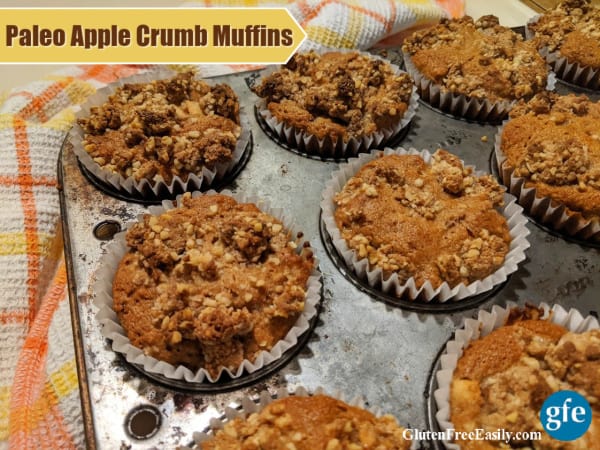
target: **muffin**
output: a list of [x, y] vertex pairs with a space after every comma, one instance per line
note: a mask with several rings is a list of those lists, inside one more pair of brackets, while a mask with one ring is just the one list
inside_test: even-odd
[[[504, 430], [513, 436], [507, 447], [504, 440], [506, 436], [477, 441], [460, 440], [456, 442], [463, 449], [533, 448], [537, 450], [594, 448], [600, 437], [600, 419], [594, 418], [588, 431], [579, 439], [569, 442], [557, 441], [545, 432], [539, 418], [539, 414], [543, 403], [552, 393], [563, 390], [573, 390], [583, 395], [590, 403], [595, 417], [600, 411], [600, 331], [598, 324], [582, 327], [583, 319], [579, 316], [557, 311], [557, 318], [545, 317], [544, 308], [527, 307], [493, 311], [491, 317], [480, 316], [480, 320], [466, 326], [469, 331], [482, 326], [481, 337], [477, 331], [471, 340], [458, 342], [458, 349], [448, 351], [458, 357], [449, 386], [449, 420], [452, 428], [459, 432], [467, 432], [482, 429], [488, 431]], [[518, 432], [539, 432], [541, 439], [519, 438]], [[488, 327], [496, 317], [497, 322], [491, 331]], [[445, 374], [441, 378], [444, 385], [450, 377]], [[576, 323], [570, 330], [566, 327]]]
[[295, 54], [288, 63], [277, 70], [267, 72], [253, 90], [262, 100], [258, 106], [260, 113], [270, 128], [284, 141], [303, 152], [327, 156], [342, 156], [368, 150], [386, 142], [408, 124], [416, 109], [416, 98], [413, 94], [412, 81], [409, 76], [383, 60], [357, 52], [329, 52], [321, 55], [313, 52]]
[[598, 223], [600, 219], [600, 132], [597, 127], [600, 116], [600, 102], [594, 102], [585, 96], [571, 94], [563, 96], [553, 93], [537, 94], [531, 101], [521, 103], [511, 111], [510, 120], [505, 123], [497, 138], [496, 151], [503, 181], [520, 200], [526, 211], [539, 220], [569, 235], [597, 242], [600, 238]]
[[325, 450], [363, 448], [381, 448], [399, 450], [408, 450], [411, 442], [403, 438], [404, 429], [398, 425], [395, 419], [389, 415], [378, 417], [368, 411], [323, 394], [318, 394], [313, 396], [291, 396], [275, 400], [261, 410], [250, 415], [246, 418], [237, 418], [225, 424], [222, 430], [217, 431], [212, 439], [204, 440], [201, 444], [202, 450], [230, 450], [244, 448], [260, 448], [267, 444], [269, 448], [305, 450]]
[[144, 191], [144, 183], [154, 187], [159, 184], [169, 187], [172, 193], [174, 184], [199, 188], [202, 183], [207, 184], [225, 173], [238, 161], [247, 143], [247, 131], [243, 135], [240, 123], [240, 110], [238, 98], [231, 88], [225, 84], [210, 85], [199, 79], [191, 72], [184, 72], [169, 78], [136, 83], [128, 82], [116, 88], [111, 85], [109, 98], [101, 95], [89, 110], [78, 119], [81, 135], [80, 159], [93, 174], [121, 189]]
[[[400, 295], [408, 293], [414, 298], [420, 295], [429, 301], [444, 289], [443, 299], [471, 295], [477, 290], [473, 283], [481, 282], [505, 267], [508, 260], [516, 266], [528, 245], [524, 239], [528, 233], [524, 225], [526, 219], [519, 215], [519, 208], [508, 199], [511, 206], [508, 216], [516, 215], [514, 222], [520, 224], [511, 229], [505, 216], [504, 189], [489, 175], [476, 175], [471, 167], [465, 167], [458, 157], [440, 148], [435, 154], [401, 151], [381, 153], [344, 166], [334, 176], [334, 182], [329, 184], [322, 205], [326, 227], [338, 251], [344, 258], [347, 265], [373, 286], [380, 285], [382, 289]], [[485, 289], [490, 289], [494, 283], [487, 279]]]
[[296, 342], [296, 338], [308, 328], [307, 319], [316, 312], [314, 308], [318, 292], [313, 271], [315, 260], [309, 248], [300, 249], [280, 219], [259, 210], [253, 203], [239, 203], [229, 196], [220, 194], [192, 196], [187, 192], [180, 200], [180, 206], [157, 215], [147, 214], [127, 231], [122, 251], [112, 250], [117, 266], [112, 283], [112, 305], [106, 305], [111, 299], [100, 300], [100, 307], [111, 306], [129, 344], [149, 358], [175, 367], [183, 366], [190, 371], [203, 371], [213, 382], [226, 370], [232, 376], [240, 376], [246, 362], [261, 364], [268, 361], [264, 354], [272, 351], [271, 361]]
[[527, 24], [528, 32], [537, 47], [556, 73], [560, 79], [586, 88], [595, 89], [600, 89], [600, 8], [591, 4], [590, 0], [567, 0], [558, 4], [554, 9], [547, 11]]
[[469, 15], [458, 19], [442, 19], [438, 25], [416, 32], [404, 42], [402, 48], [407, 69], [415, 81], [420, 97], [433, 106], [451, 114], [470, 119], [496, 121], [505, 117], [513, 103], [517, 100], [530, 97], [547, 88], [548, 74], [546, 64], [531, 42], [524, 42], [523, 37], [506, 27], [500, 26], [497, 17], [489, 15], [474, 21]]

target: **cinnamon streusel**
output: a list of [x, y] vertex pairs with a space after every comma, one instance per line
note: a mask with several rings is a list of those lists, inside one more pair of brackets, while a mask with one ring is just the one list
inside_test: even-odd
[[117, 89], [103, 105], [91, 108], [89, 117], [80, 119], [79, 123], [85, 133], [83, 144], [93, 161], [106, 171], [120, 175], [125, 178], [131, 177], [136, 180], [162, 181], [169, 184], [174, 177], [179, 177], [185, 182], [190, 174], [201, 174], [203, 167], [213, 170], [217, 164], [230, 162], [241, 132], [238, 97], [228, 85], [220, 84], [213, 86], [195, 78], [191, 71], [166, 80], [157, 80], [147, 83], [125, 84]]
[[205, 195], [193, 198], [188, 193], [183, 196], [182, 205], [157, 216], [146, 214], [142, 221], [132, 226], [127, 233], [128, 251], [121, 260], [113, 282], [114, 309], [132, 344], [156, 359], [195, 370], [203, 368], [215, 379], [223, 367], [235, 372], [245, 359], [252, 362], [261, 351], [270, 349], [288, 333], [304, 309], [307, 284], [314, 262], [310, 248], [298, 253], [289, 233], [278, 219], [261, 211], [253, 204], [242, 204], [225, 195]]
[[[537, 450], [595, 449], [600, 439], [600, 420], [596, 417], [600, 410], [600, 330], [596, 329], [582, 333], [570, 332], [563, 327], [542, 319], [542, 311], [532, 307], [524, 309], [513, 309], [505, 325], [470, 343], [459, 359], [452, 379], [450, 395], [450, 419], [456, 431], [469, 432], [479, 429], [490, 431], [504, 430], [505, 436], [511, 433], [512, 437], [507, 444], [503, 438], [480, 440], [462, 440], [458, 442], [463, 450], [488, 450], [504, 448], [529, 448]], [[592, 408], [594, 418], [589, 430], [580, 438], [571, 442], [558, 441], [544, 432], [539, 416], [543, 402], [553, 393], [562, 390], [574, 390], [585, 396]], [[519, 437], [533, 431], [539, 432], [542, 439], [535, 439]]]
[[600, 119], [600, 102], [594, 102], [585, 96], [571, 94], [563, 96], [553, 93], [544, 93], [536, 96], [528, 102], [517, 105], [510, 114], [510, 119], [505, 125], [501, 134], [500, 153], [504, 160], [502, 164], [503, 169], [514, 170], [512, 176], [524, 178], [526, 187], [535, 187], [537, 197], [547, 197], [566, 206], [569, 213], [580, 213], [585, 219], [600, 219], [600, 132], [598, 126]]
[[273, 401], [260, 412], [252, 414], [246, 419], [237, 418], [225, 425], [223, 430], [218, 431], [213, 439], [202, 443], [202, 450], [229, 450], [266, 448], [281, 449], [314, 450], [372, 449], [408, 450], [411, 442], [403, 438], [404, 429], [400, 427], [392, 416], [377, 417], [365, 410], [347, 404], [341, 401], [325, 395], [316, 395], [309, 397], [301, 397], [293, 396]]
[[321, 139], [328, 137], [335, 141], [340, 139], [346, 142], [351, 138], [360, 138], [391, 127], [400, 122], [407, 110], [412, 91], [412, 81], [407, 73], [395, 73], [389, 63], [355, 52], [332, 52], [321, 55], [314, 52], [295, 54], [285, 66], [264, 78], [254, 89], [255, 93], [266, 100], [268, 110], [276, 118], [287, 125]]
[[458, 19], [442, 19], [438, 25], [414, 33], [403, 45], [402, 49], [410, 58], [417, 71], [430, 81], [441, 88], [442, 92], [450, 92], [491, 102], [512, 101], [530, 97], [546, 88], [547, 80], [547, 65], [531, 43], [523, 41], [522, 37], [510, 29], [499, 25], [497, 17], [489, 15], [474, 21], [469, 15]]
[[488, 276], [501, 267], [509, 250], [511, 239], [506, 219], [496, 208], [503, 204], [503, 190], [490, 175], [476, 176], [471, 168], [465, 168], [458, 157], [440, 148], [432, 157], [430, 164], [426, 163], [420, 155], [389, 155], [378, 158], [364, 165], [335, 196], [335, 221], [342, 237], [359, 258], [368, 260], [371, 269], [382, 268], [384, 280], [396, 273], [400, 284], [413, 277], [418, 288], [428, 280], [435, 289], [445, 282], [452, 287], [462, 283], [467, 285]]
[[588, 67], [600, 71], [600, 8], [591, 4], [590, 0], [567, 0], [560, 3], [553, 9], [546, 12], [540, 16], [538, 20], [528, 24], [528, 29], [534, 33], [533, 41], [538, 48], [545, 48], [550, 52], [557, 52], [571, 62], [577, 63], [583, 67]]

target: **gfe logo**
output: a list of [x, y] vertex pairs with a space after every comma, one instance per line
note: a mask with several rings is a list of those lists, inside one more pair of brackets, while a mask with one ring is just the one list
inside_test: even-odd
[[576, 392], [568, 390], [564, 390], [555, 393], [549, 396], [543, 403], [540, 416], [542, 424], [547, 433], [555, 439], [562, 441], [572, 441], [582, 436], [588, 429], [591, 423], [592, 417], [592, 413], [591, 408], [588, 402], [583, 396]]

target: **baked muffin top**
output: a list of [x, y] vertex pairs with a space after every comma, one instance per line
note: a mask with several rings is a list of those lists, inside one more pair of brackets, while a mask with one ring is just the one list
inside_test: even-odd
[[408, 450], [411, 442], [402, 438], [403, 430], [392, 416], [387, 415], [378, 418], [368, 411], [349, 405], [339, 400], [323, 395], [316, 395], [309, 397], [294, 396], [276, 400], [257, 413], [251, 414], [246, 420], [238, 418], [226, 424], [223, 430], [218, 431], [213, 439], [202, 443], [202, 450], [232, 450], [256, 448], [311, 450], [376, 449]]
[[511, 239], [506, 219], [495, 208], [503, 204], [503, 188], [489, 175], [475, 176], [471, 168], [465, 168], [458, 157], [440, 149], [433, 155], [429, 165], [418, 155], [389, 155], [378, 158], [364, 165], [334, 197], [336, 223], [349, 248], [355, 250], [359, 258], [368, 258], [371, 270], [381, 268], [386, 279], [395, 272], [401, 284], [414, 277], [418, 287], [429, 280], [435, 289], [445, 281], [451, 286], [483, 279], [501, 267], [508, 252]]
[[288, 333], [304, 309], [307, 282], [314, 264], [310, 250], [297, 254], [294, 242], [279, 220], [261, 211], [253, 204], [241, 204], [224, 195], [205, 195], [194, 198], [184, 193], [182, 206], [157, 216], [145, 215], [143, 221], [132, 226], [126, 234], [128, 250], [120, 262], [113, 284], [114, 309], [132, 344], [154, 358], [176, 365], [183, 365], [193, 370], [205, 368], [214, 378], [223, 366], [235, 372], [245, 358], [252, 362], [261, 350], [269, 350]]
[[493, 102], [514, 100], [531, 97], [536, 93], [545, 89], [547, 82], [547, 71], [546, 64], [532, 43], [523, 41], [523, 37], [508, 28], [500, 25], [497, 17], [488, 14], [475, 21], [467, 15], [459, 19], [443, 19], [435, 26], [416, 32], [404, 42], [402, 49], [409, 54], [414, 65], [425, 77], [441, 87], [443, 91], [455, 93]]
[[170, 183], [176, 175], [186, 181], [189, 174], [201, 174], [203, 166], [212, 170], [217, 164], [231, 162], [240, 133], [239, 106], [238, 97], [227, 84], [210, 85], [195, 78], [193, 72], [185, 72], [166, 80], [157, 80], [146, 83], [125, 84], [117, 89], [102, 106], [91, 108], [89, 117], [78, 120], [84, 132], [84, 147], [94, 161], [107, 171], [119, 174], [125, 178], [132, 177], [137, 181], [145, 179]]
[[548, 196], [565, 205], [572, 211], [580, 212], [586, 218], [600, 217], [600, 132], [598, 125], [600, 118], [600, 102], [594, 102], [585, 96], [571, 94], [563, 96], [555, 93], [542, 93], [537, 95], [527, 103], [523, 102], [514, 107], [510, 114], [510, 120], [506, 123], [502, 132], [501, 150], [507, 159], [504, 164], [514, 168], [514, 176], [526, 178], [526, 186], [535, 186], [539, 196]]
[[412, 91], [412, 81], [409, 75], [405, 73], [395, 74], [390, 65], [384, 61], [355, 52], [332, 52], [321, 55], [313, 52], [295, 54], [286, 65], [266, 77], [253, 89], [256, 94], [265, 99], [270, 112], [279, 121], [322, 139], [328, 136], [334, 140], [341, 138], [346, 141], [353, 137], [362, 137], [393, 126], [399, 123], [407, 110]]
[[[539, 419], [541, 406], [548, 396], [559, 390], [574, 390], [585, 396], [590, 403], [595, 415], [600, 411], [600, 330], [594, 330], [580, 334], [569, 332], [564, 328], [549, 321], [541, 319], [541, 311], [534, 308], [528, 308], [513, 315], [506, 324], [486, 336], [471, 342], [458, 361], [453, 377], [450, 396], [451, 420], [457, 431], [471, 431], [477, 428], [489, 430], [503, 429], [516, 435], [519, 431], [542, 431], [542, 440], [530, 441], [513, 439], [510, 448], [560, 449], [593, 448], [600, 437], [600, 421], [596, 420], [584, 437], [570, 443], [555, 440], [544, 432]], [[503, 440], [459, 441], [463, 450], [506, 448]]]
[[560, 3], [553, 9], [542, 14], [537, 22], [528, 24], [528, 28], [535, 33], [534, 41], [538, 48], [547, 47], [550, 52], [557, 51], [571, 62], [575, 62], [595, 69], [600, 69], [600, 8], [591, 4], [589, 0], [567, 0]]

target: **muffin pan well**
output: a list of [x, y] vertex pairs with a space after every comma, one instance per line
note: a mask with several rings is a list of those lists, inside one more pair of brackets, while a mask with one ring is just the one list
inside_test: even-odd
[[[179, 445], [193, 445], [193, 433], [204, 430], [211, 420], [243, 396], [255, 397], [264, 390], [273, 394], [281, 387], [293, 390], [299, 385], [311, 390], [321, 387], [330, 392], [340, 391], [348, 398], [362, 396], [368, 403], [394, 415], [404, 427], [427, 430], [426, 411], [429, 373], [438, 353], [463, 318], [475, 316], [479, 307], [488, 309], [494, 304], [504, 305], [508, 301], [560, 304], [567, 308], [575, 307], [583, 314], [598, 314], [597, 296], [600, 279], [600, 253], [597, 249], [574, 243], [529, 224], [531, 247], [526, 251], [527, 258], [515, 273], [489, 297], [463, 303], [459, 311], [440, 311], [436, 314], [425, 313], [415, 304], [378, 301], [355, 280], [349, 280], [339, 269], [327, 241], [320, 236], [320, 201], [324, 186], [338, 166], [335, 162], [312, 159], [285, 150], [264, 133], [252, 114], [248, 114], [254, 139], [252, 153], [246, 165], [226, 187], [233, 192], [252, 192], [286, 213], [304, 233], [303, 239], [311, 242], [323, 276], [323, 296], [320, 313], [313, 332], [287, 363], [274, 372], [259, 378], [246, 379], [247, 384], [199, 392], [180, 387], [171, 387], [145, 376], [111, 349], [110, 342], [102, 336], [92, 300], [95, 294], [91, 288], [98, 273], [98, 266], [110, 240], [97, 239], [92, 231], [97, 224], [110, 220], [124, 227], [146, 209], [143, 204], [114, 197], [97, 188], [83, 175], [71, 150], [63, 147], [59, 163], [60, 189], [75, 344], [87, 441], [89, 448], [173, 448]], [[448, 149], [479, 170], [488, 170], [496, 127], [451, 118], [420, 106], [406, 136], [399, 145], [433, 151], [440, 146]], [[247, 79], [255, 74], [226, 75], [219, 80], [230, 84], [240, 97], [241, 104], [250, 112], [257, 98], [247, 87]], [[433, 443], [422, 442], [421, 448], [433, 448]]]

